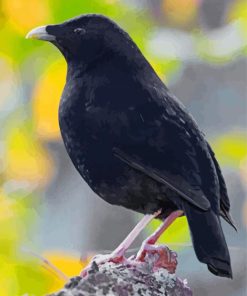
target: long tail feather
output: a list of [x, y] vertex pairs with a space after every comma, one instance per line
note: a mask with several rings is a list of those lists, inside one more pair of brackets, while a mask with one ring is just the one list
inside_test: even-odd
[[227, 277], [232, 278], [232, 273], [231, 266], [230, 257], [228, 249], [222, 229], [219, 216], [216, 215], [211, 209], [206, 212], [199, 211], [193, 207], [187, 204], [184, 205], [184, 210], [187, 217], [190, 229], [192, 240], [196, 255], [199, 260], [207, 265], [209, 270], [214, 274], [218, 276]]
[[225, 221], [228, 222], [237, 232], [237, 228], [233, 219], [230, 214], [224, 207], [225, 206], [221, 206], [221, 212], [220, 214]]

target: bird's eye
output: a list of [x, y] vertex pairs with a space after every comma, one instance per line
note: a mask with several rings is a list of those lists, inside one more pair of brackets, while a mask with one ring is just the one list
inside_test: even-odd
[[75, 33], [79, 35], [82, 35], [86, 33], [86, 30], [83, 28], [77, 28], [74, 30], [74, 34]]

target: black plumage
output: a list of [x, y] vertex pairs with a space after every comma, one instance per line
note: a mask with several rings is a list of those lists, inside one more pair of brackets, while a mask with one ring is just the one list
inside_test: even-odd
[[183, 210], [188, 220], [195, 251], [199, 261], [207, 264], [210, 271], [219, 276], [232, 277], [230, 258], [220, 221], [220, 215], [229, 223], [234, 226], [229, 213], [230, 204], [223, 176], [213, 152], [194, 120], [185, 108], [167, 88], [126, 32], [106, 17], [99, 15], [84, 15], [58, 25], [45, 26], [45, 34], [40, 34], [39, 39], [49, 40], [57, 46], [65, 57], [68, 65], [67, 79], [59, 107], [59, 121], [62, 137], [68, 153], [75, 167], [95, 193], [109, 203], [123, 206], [141, 213], [152, 213], [162, 208], [159, 218], [163, 219], [177, 209]]

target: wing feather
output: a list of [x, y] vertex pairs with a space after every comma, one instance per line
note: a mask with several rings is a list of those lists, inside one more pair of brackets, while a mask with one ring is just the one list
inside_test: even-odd
[[[202, 210], [207, 211], [210, 207], [210, 203], [204, 195], [201, 190], [194, 190], [187, 182], [183, 181], [183, 185], [182, 183], [174, 182], [171, 178], [171, 174], [169, 177], [163, 173], [158, 172], [151, 168], [152, 167], [147, 167], [139, 161], [135, 160], [126, 154], [118, 148], [114, 148], [113, 150], [116, 157], [117, 157], [131, 167], [145, 174], [156, 181], [167, 186], [178, 193], [183, 199], [197, 207]], [[179, 177], [174, 177], [177, 178]]]

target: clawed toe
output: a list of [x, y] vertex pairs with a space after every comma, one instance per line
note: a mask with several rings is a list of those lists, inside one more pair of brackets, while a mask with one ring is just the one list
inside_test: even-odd
[[111, 262], [116, 264], [120, 264], [136, 267], [146, 265], [150, 267], [154, 272], [161, 268], [165, 269], [170, 273], [175, 273], [176, 268], [177, 264], [177, 254], [169, 249], [167, 246], [163, 245], [158, 246], [158, 245], [149, 244], [145, 241], [136, 256], [134, 255], [128, 258], [124, 257], [124, 255], [120, 254], [116, 254], [114, 253], [106, 255], [97, 255], [93, 258], [88, 266], [81, 272], [81, 276], [84, 277], [87, 275], [89, 270], [93, 269], [98, 268], [98, 266], [103, 264], [107, 262]]
[[169, 226], [175, 219], [181, 215], [182, 211], [176, 211], [170, 214], [155, 232], [144, 241], [139, 251], [136, 256], [132, 256], [127, 259], [124, 255], [126, 251], [143, 228], [154, 218], [158, 216], [162, 212], [160, 210], [152, 215], [145, 215], [142, 219], [134, 228], [121, 244], [111, 254], [105, 255], [98, 255], [93, 258], [88, 266], [81, 272], [81, 276], [85, 277], [90, 269], [94, 269], [103, 264], [109, 262], [131, 266], [135, 266], [136, 267], [145, 265], [155, 271], [160, 268], [165, 268], [170, 273], [174, 273], [176, 269], [177, 263], [177, 256], [175, 252], [173, 252], [167, 247], [163, 245], [159, 246], [155, 245], [155, 244], [161, 235]]
[[116, 254], [112, 253], [112, 254], [101, 255], [101, 254], [94, 256], [86, 268], [82, 270], [80, 276], [83, 277], [87, 276], [89, 270], [94, 269], [100, 265], [101, 265], [107, 262], [112, 262], [116, 264], [123, 264], [125, 263], [127, 259], [123, 256], [125, 255]]
[[[160, 268], [164, 268], [168, 270], [168, 272], [173, 273], [175, 272], [177, 264], [177, 254], [169, 249], [167, 246], [163, 245], [157, 246], [158, 245], [149, 244], [145, 242], [139, 251], [135, 259], [137, 261], [144, 262], [148, 262], [152, 261], [153, 267], [153, 271], [154, 271]], [[153, 260], [149, 259], [152, 255]]]

